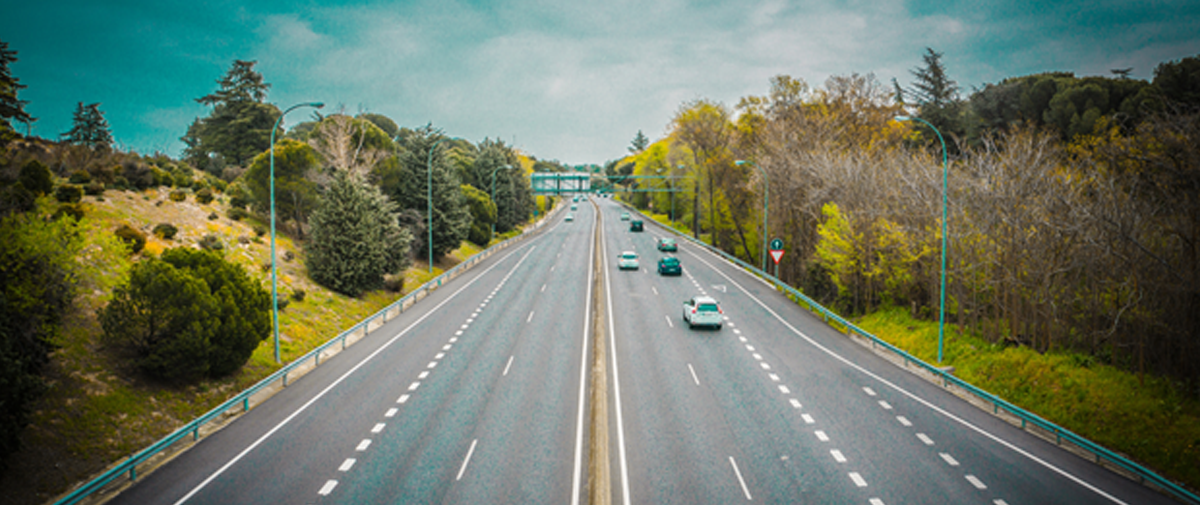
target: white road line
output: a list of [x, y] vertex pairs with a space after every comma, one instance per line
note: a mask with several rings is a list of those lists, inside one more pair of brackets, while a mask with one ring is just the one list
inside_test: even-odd
[[402, 404], [406, 403], [406, 402], [410, 397], [411, 396], [407, 394], [403, 394], [398, 398], [397, 403]]
[[769, 373], [768, 375], [770, 379], [774, 382], [778, 382], [780, 381], [780, 377], [776, 374], [772, 373]]
[[452, 337], [447, 341], [452, 344], [457, 342], [457, 337]]
[[828, 436], [824, 431], [820, 430], [816, 430], [814, 433], [817, 438], [822, 442], [826, 442], [830, 441]]
[[832, 456], [837, 463], [845, 463], [847, 460], [840, 450], [834, 449], [830, 451]]
[[365, 451], [369, 447], [371, 443], [371, 439], [364, 439], [356, 446], [356, 451], [360, 452]]
[[[583, 312], [584, 325], [579, 377], [579, 390], [577, 414], [575, 452], [572, 487], [572, 505], [579, 505], [583, 462], [583, 439], [587, 376], [589, 368], [587, 361], [588, 357], [591, 316], [591, 303], [592, 288], [594, 281], [594, 264], [595, 246], [594, 241], [589, 248], [588, 271], [587, 283], [584, 288], [586, 295], [585, 307], [589, 308]], [[595, 235], [597, 221], [593, 219], [592, 223], [591, 236]]]
[[356, 461], [356, 459], [352, 458], [347, 458], [340, 466], [338, 470], [342, 472], [348, 471], [352, 468]]
[[997, 499], [993, 501], [993, 504], [995, 505], [1009, 505], [1002, 499]]
[[770, 370], [771, 368], [769, 364], [765, 362], [760, 362], [760, 366], [765, 370]]
[[325, 496], [329, 495], [336, 486], [338, 481], [333, 480], [329, 480], [324, 484], [318, 492], [320, 495]]
[[857, 487], [867, 487], [867, 484], [864, 478], [857, 472], [850, 472], [849, 476], [853, 481]]
[[459, 330], [460, 331], [456, 331], [455, 336], [461, 336], [463, 333], [463, 331]]
[[442, 349], [443, 351], [447, 351], [451, 349], [452, 347], [451, 343], [446, 345], [444, 345]]
[[905, 416], [897, 416], [896, 418], [902, 425], [906, 427], [910, 427], [912, 426], [912, 422], [908, 420]]
[[671, 316], [664, 316], [669, 326], [669, 327], [673, 328], [673, 323], [670, 317]]
[[762, 362], [763, 358], [760, 354], [756, 353], [755, 352], [752, 356], [757, 360]]
[[659, 294], [654, 286], [651, 286], [652, 290], [653, 291], [655, 295], [659, 295]]
[[750, 345], [747, 345], [745, 346], [748, 351], [752, 352], [756, 351], [754, 347]]
[[737, 478], [741, 486], [745, 496], [747, 500], [752, 500], [752, 497], [733, 457], [730, 455], [729, 460]]
[[794, 399], [789, 399], [791, 404], [794, 408], [799, 409], [801, 408], [801, 403], [797, 400], [793, 398]]
[[544, 292], [546, 288], [547, 284], [543, 284], [543, 286], [541, 287], [539, 292]]
[[371, 430], [371, 433], [376, 434], [380, 433], [385, 427], [387, 425], [384, 423], [376, 423]]
[[514, 356], [510, 356], [510, 358], [507, 363], [506, 367], [504, 369], [502, 376], [506, 376], [512, 364], [515, 354]]
[[966, 475], [965, 478], [974, 486], [978, 489], [982, 490], [987, 489], [987, 486], [979, 479], [973, 475]]
[[696, 385], [699, 386], [700, 384], [694, 369], [690, 363], [687, 364], [687, 365], [693, 379]]
[[[622, 495], [622, 504], [631, 504], [628, 477], [628, 467], [626, 455], [619, 376], [618, 355], [615, 338], [615, 328], [611, 290], [610, 272], [606, 262], [605, 273], [605, 289], [607, 301], [606, 306], [610, 308], [607, 312], [610, 343], [609, 349], [611, 356], [613, 368], [614, 404], [616, 411], [618, 442], [618, 448]], [[601, 227], [601, 257], [607, 257], [607, 247], [604, 238], [604, 232]], [[578, 489], [578, 484], [574, 487]]]
[[787, 386], [783, 385], [779, 385], [778, 388], [781, 393], [786, 394], [791, 394], [790, 390]]
[[428, 377], [430, 373], [427, 369], [426, 371], [422, 371], [419, 375], [418, 373], [418, 379], [422, 380]]
[[801, 416], [803, 420], [804, 420], [806, 424], [814, 424], [815, 422], [811, 415], [807, 414], [802, 414]]
[[734, 328], [733, 331], [734, 333], [740, 335], [741, 333], [741, 331], [742, 330]]
[[959, 466], [959, 462], [953, 458], [950, 454], [942, 452], [944, 453], [939, 453], [939, 455], [945, 462], [951, 466]]
[[[747, 341], [746, 337], [742, 336], [739, 336], [739, 340], [744, 343], [748, 342]], [[736, 333], [736, 330], [735, 331]]]
[[387, 412], [385, 413], [385, 417], [388, 418], [394, 417], [394, 416], [398, 411], [398, 409], [394, 408], [389, 408]]
[[864, 392], [870, 396], [875, 396], [876, 392], [869, 387], [863, 387]]
[[465, 330], [469, 328], [469, 325], [467, 324], [463, 324], [460, 329], [463, 330]]
[[924, 433], [917, 433], [916, 436], [924, 443], [931, 446], [934, 445], [934, 441]]
[[474, 319], [474, 317], [469, 317], [465, 322], [468, 324], [473, 323]]
[[872, 498], [868, 501], [870, 505], [885, 505], [885, 504], [881, 499], [877, 498]]
[[892, 407], [888, 402], [881, 400], [878, 402], [880, 406], [886, 410], [890, 410], [893, 408]]
[[527, 323], [529, 323], [534, 315], [535, 312], [533, 311], [532, 310], [527, 318]]
[[445, 357], [445, 354], [440, 352], [437, 354], [436, 354], [434, 358], [435, 360], [439, 360]]
[[420, 386], [420, 382], [414, 382], [409, 386], [408, 391], [414, 391]]
[[475, 448], [476, 447], [477, 439], [474, 439], [460, 469], [456, 478], [456, 481], [461, 479], [463, 475]]
[[[908, 397], [935, 412], [973, 431], [1086, 488], [1114, 503], [1128, 505], [1127, 503], [1078, 477], [991, 433], [893, 383], [823, 346], [794, 326], [726, 274], [695, 254], [688, 251], [692, 256], [718, 274], [727, 279], [784, 326], [822, 352], [882, 384]], [[762, 282], [767, 283], [757, 277], [751, 277]], [[774, 291], [774, 286], [767, 284]]]

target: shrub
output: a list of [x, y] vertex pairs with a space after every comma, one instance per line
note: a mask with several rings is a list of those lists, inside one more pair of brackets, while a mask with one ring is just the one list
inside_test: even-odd
[[153, 183], [152, 186], [169, 187], [173, 186], [175, 183], [174, 177], [168, 172], [155, 167], [150, 168]]
[[220, 239], [214, 235], [210, 234], [203, 237], [199, 242], [199, 246], [203, 249], [210, 251], [219, 251], [223, 249], [224, 245]]
[[131, 252], [136, 254], [144, 248], [146, 241], [145, 235], [140, 231], [124, 223], [114, 231], [115, 235], [124, 242], [131, 247]]
[[105, 188], [103, 183], [97, 182], [89, 182], [84, 187], [84, 193], [89, 196], [99, 196], [103, 194]]
[[289, 250], [285, 250], [282, 256], [285, 262], [290, 262], [294, 260], [295, 256], [293, 252]]
[[211, 203], [214, 197], [211, 189], [206, 187], [197, 191], [195, 197], [197, 202], [201, 204], [207, 204]]
[[241, 208], [235, 207], [231, 207], [227, 212], [227, 216], [234, 221], [239, 221], [244, 218], [248, 216], [248, 212]]
[[36, 196], [24, 187], [23, 183], [19, 181], [11, 185], [4, 187], [0, 187], [0, 217], [12, 213], [20, 213], [32, 211], [36, 208]]
[[263, 227], [259, 226], [255, 226], [253, 229], [256, 235], [256, 236], [261, 237], [265, 235], [266, 231]]
[[290, 303], [290, 299], [286, 298], [277, 298], [277, 306], [279, 311], [283, 311], [287, 308]]
[[81, 170], [76, 170], [70, 175], [69, 179], [69, 183], [83, 185], [91, 182], [92, 177], [87, 171]]
[[130, 184], [127, 178], [123, 176], [115, 176], [113, 182], [113, 187], [122, 190], [130, 190]]
[[400, 293], [403, 289], [404, 277], [402, 276], [390, 276], [384, 279], [384, 287], [387, 291], [395, 293]]
[[306, 296], [306, 292], [302, 289], [294, 289], [291, 295], [291, 299], [297, 302], [302, 302]]
[[181, 190], [175, 189], [177, 190], [172, 190], [169, 194], [169, 200], [176, 202], [181, 202], [185, 201], [187, 197], [185, 192]]
[[100, 313], [104, 343], [130, 351], [138, 368], [153, 377], [174, 382], [190, 381], [204, 377], [220, 377], [235, 371], [245, 364], [256, 347], [271, 334], [271, 296], [240, 267], [225, 260], [219, 253], [176, 247], [164, 252], [161, 258], [151, 258], [134, 265], [129, 281], [115, 290], [111, 301]]
[[60, 205], [52, 216], [52, 219], [59, 219], [65, 216], [71, 217], [76, 221], [81, 220], [84, 216], [85, 213], [82, 207], [78, 204], [73, 204], [65, 203]]
[[208, 215], [208, 219], [211, 220], [215, 220], [219, 218], [219, 215], [215, 212], [213, 212]]
[[70, 184], [66, 184], [58, 187], [54, 195], [56, 200], [62, 203], [77, 203], [82, 199], [83, 191], [80, 186]]
[[18, 176], [18, 180], [24, 187], [27, 190], [36, 196], [47, 195], [53, 191], [53, 181], [51, 172], [47, 167], [37, 160], [32, 160], [25, 165], [21, 169]]
[[249, 237], [242, 235], [237, 238], [238, 243], [244, 245], [249, 244], [251, 240], [250, 239]]
[[338, 176], [330, 186], [321, 203], [310, 219], [311, 228], [310, 241], [306, 249], [307, 265], [311, 278], [318, 283], [348, 296], [359, 296], [362, 292], [382, 287], [385, 274], [397, 272], [407, 267], [409, 245], [413, 237], [406, 228], [400, 227], [395, 214], [398, 206], [386, 198], [376, 186], [357, 181], [343, 174]]
[[160, 223], [153, 228], [152, 233], [164, 240], [172, 240], [178, 232], [178, 228], [170, 223]]

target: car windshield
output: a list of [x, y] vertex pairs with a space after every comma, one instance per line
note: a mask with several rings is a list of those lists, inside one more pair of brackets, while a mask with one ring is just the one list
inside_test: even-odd
[[665, 265], [672, 266], [672, 265], [676, 265], [680, 262], [675, 258], [664, 258], [660, 261]]
[[712, 303], [703, 303], [698, 305], [698, 310], [702, 312], [714, 312], [718, 311], [717, 305]]
[[636, 259], [637, 257], [638, 256], [634, 253], [630, 252], [627, 252], [622, 254], [622, 258], [625, 259]]
[[674, 245], [676, 240], [667, 238], [666, 239], [662, 239], [662, 243], [665, 245]]

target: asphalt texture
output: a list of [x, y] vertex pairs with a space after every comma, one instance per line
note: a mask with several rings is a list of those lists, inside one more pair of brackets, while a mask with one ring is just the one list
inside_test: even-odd
[[[654, 239], [673, 233], [648, 222], [644, 232], [632, 232], [619, 215], [626, 210], [614, 202], [601, 199], [612, 314], [609, 379], [610, 441], [613, 503], [662, 503], [981, 504], [1022, 504], [1175, 503], [1169, 499], [1008, 424], [887, 361], [833, 329], [765, 283], [723, 259], [681, 239], [678, 253], [658, 253]], [[707, 295], [719, 300], [726, 320], [722, 329], [689, 329], [682, 318], [682, 301], [696, 295]], [[654, 267], [659, 256], [677, 255], [685, 269], [682, 277], [660, 277]], [[617, 270], [616, 255], [625, 250], [639, 253], [641, 270]]]

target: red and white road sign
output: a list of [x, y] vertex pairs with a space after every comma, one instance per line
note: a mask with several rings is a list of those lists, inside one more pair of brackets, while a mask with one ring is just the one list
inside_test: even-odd
[[775, 250], [777, 249], [769, 250], [770, 255], [776, 265], [778, 265], [785, 251], [781, 249]]

